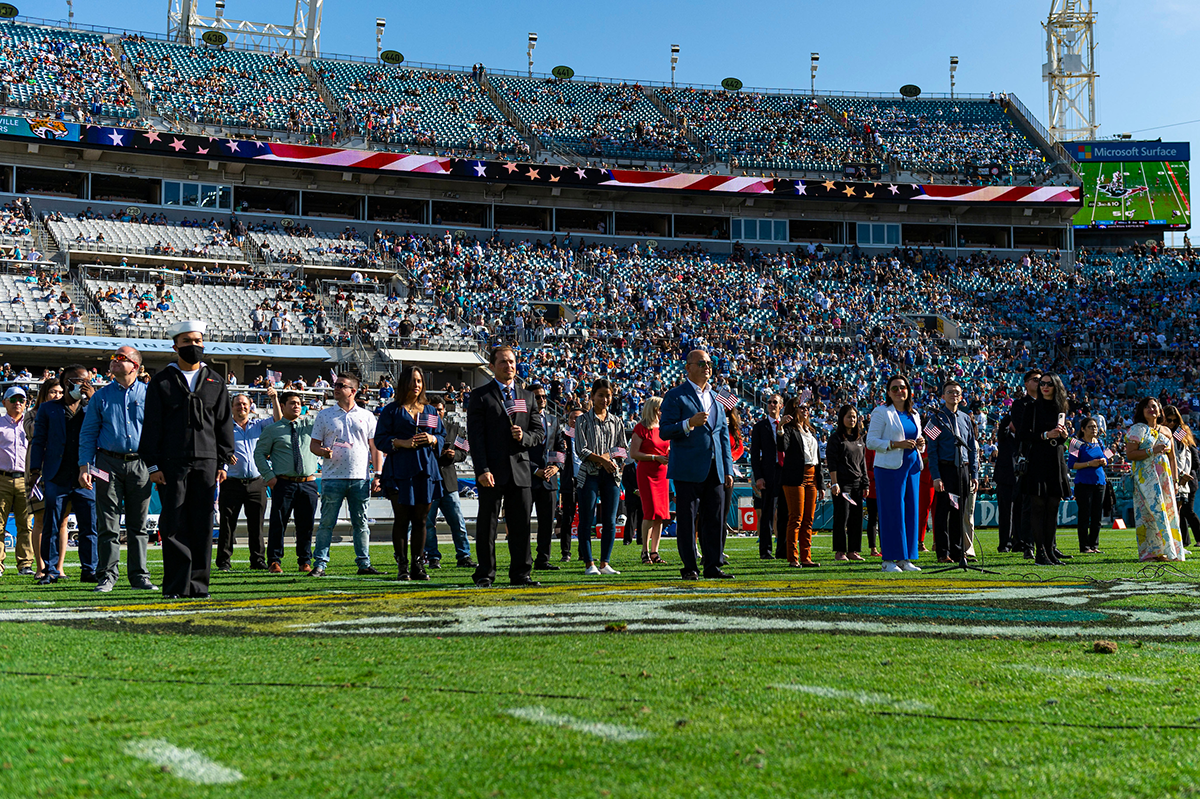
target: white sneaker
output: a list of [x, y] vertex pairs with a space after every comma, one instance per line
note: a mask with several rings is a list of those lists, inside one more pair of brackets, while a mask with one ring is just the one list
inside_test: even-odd
[[904, 560], [899, 562], [900, 569], [907, 572], [920, 572], [921, 568], [908, 561]]
[[610, 575], [618, 575], [622, 573], [612, 568], [611, 565], [606, 564], [603, 568], [599, 570], [599, 574]]
[[882, 561], [882, 572], [901, 572], [902, 568], [894, 561]]
[[584, 572], [584, 575], [598, 575], [602, 573], [594, 564], [587, 567]]

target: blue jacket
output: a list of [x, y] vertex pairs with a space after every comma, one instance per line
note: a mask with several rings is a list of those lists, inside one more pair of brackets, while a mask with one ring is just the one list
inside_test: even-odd
[[[59, 472], [66, 445], [66, 416], [62, 403], [57, 401], [43, 403], [38, 407], [35, 418], [33, 436], [30, 442], [29, 453], [29, 468], [40, 471], [47, 482]], [[85, 413], [82, 405], [77, 412]]]
[[958, 430], [965, 433], [965, 438], [958, 439], [951, 424], [952, 416], [943, 404], [925, 420], [925, 431], [928, 431], [930, 425], [935, 425], [942, 431], [935, 440], [931, 440], [927, 432], [923, 433], [927, 443], [930, 471], [932, 480], [941, 479], [939, 462], [955, 462], [955, 448], [961, 441], [966, 450], [966, 465], [969, 479], [978, 479], [978, 450], [969, 416], [961, 410], [955, 412]]
[[[382, 478], [400, 481], [423, 475], [428, 476], [432, 482], [441, 482], [442, 478], [438, 458], [444, 446], [445, 436], [445, 427], [435, 408], [426, 404], [420, 413], [437, 419], [437, 426], [432, 429], [425, 427], [418, 429], [416, 422], [398, 402], [392, 402], [384, 408], [378, 420], [374, 441], [377, 449], [387, 454], [381, 474]], [[410, 439], [418, 432], [426, 432], [435, 439], [434, 444], [410, 449], [393, 450], [392, 439]]]
[[668, 479], [702, 483], [708, 476], [711, 464], [715, 457], [718, 478], [723, 482], [727, 474], [732, 476], [733, 462], [726, 414], [713, 392], [713, 413], [705, 424], [688, 432], [686, 430], [690, 417], [704, 410], [700, 397], [690, 382], [685, 382], [667, 393], [662, 402], [659, 434], [662, 438], [671, 441], [667, 473]]

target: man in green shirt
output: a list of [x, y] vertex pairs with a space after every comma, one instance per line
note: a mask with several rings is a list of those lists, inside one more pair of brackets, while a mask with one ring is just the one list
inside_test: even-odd
[[264, 429], [255, 448], [254, 460], [264, 482], [271, 491], [271, 507], [268, 540], [268, 570], [272, 573], [282, 573], [281, 563], [284, 555], [283, 533], [293, 513], [295, 517], [296, 547], [300, 571], [324, 577], [324, 569], [310, 570], [312, 535], [319, 494], [316, 482], [318, 459], [309, 449], [315, 416], [301, 417], [302, 401], [297, 393], [288, 391], [279, 395], [282, 418]]

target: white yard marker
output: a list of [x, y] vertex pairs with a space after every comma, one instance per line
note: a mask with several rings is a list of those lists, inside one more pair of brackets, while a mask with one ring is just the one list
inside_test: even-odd
[[198, 784], [226, 784], [238, 782], [243, 779], [243, 775], [238, 771], [224, 767], [192, 749], [181, 749], [164, 740], [156, 739], [144, 739], [125, 743], [124, 750], [126, 754], [149, 762], [169, 770], [174, 776]]
[[561, 727], [603, 738], [610, 741], [627, 742], [650, 737], [651, 733], [625, 726], [606, 723], [583, 721], [568, 715], [554, 713], [543, 706], [508, 709], [505, 713], [520, 719], [543, 725]]
[[884, 705], [903, 710], [914, 711], [933, 710], [932, 706], [922, 702], [910, 700], [897, 700], [886, 695], [838, 689], [822, 686], [816, 686], [792, 684], [780, 684], [773, 687], [781, 689], [799, 692], [826, 698], [852, 700], [864, 705]]

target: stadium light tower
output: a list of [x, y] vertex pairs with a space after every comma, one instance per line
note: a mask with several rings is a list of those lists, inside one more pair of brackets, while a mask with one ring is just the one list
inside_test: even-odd
[[815, 97], [815, 79], [818, 69], [819, 53], [813, 51], [810, 55], [810, 94]]
[[956, 56], [950, 56], [950, 98], [954, 99], [954, 91], [956, 83], [955, 80], [955, 75], [959, 62], [959, 58]]
[[382, 45], [382, 39], [386, 24], [386, 19], [382, 17], [378, 17], [376, 20], [376, 33], [377, 55], [377, 61], [381, 61]]
[[1049, 131], [1054, 141], [1066, 141], [1095, 138], [1099, 127], [1095, 107], [1094, 30], [1096, 15], [1092, 8], [1092, 0], [1051, 0], [1051, 10], [1045, 23], [1047, 59], [1043, 66], [1043, 79], [1048, 85]]
[[528, 65], [528, 76], [532, 78], [532, 68], [534, 63], [533, 58], [533, 54], [538, 39], [538, 35], [535, 31], [528, 34], [528, 47], [527, 51]]
[[168, 33], [173, 41], [195, 45], [197, 37], [206, 29], [214, 29], [226, 34], [232, 47], [245, 47], [280, 50], [299, 56], [318, 57], [320, 53], [320, 31], [324, 0], [295, 0], [293, 20], [290, 24], [256, 22], [224, 18], [224, 2], [217, 3], [217, 13], [213, 16], [202, 16], [197, 7], [200, 0], [168, 0]]
[[680, 47], [677, 43], [670, 46], [671, 55], [670, 59], [671, 67], [671, 80], [672, 88], [675, 88], [675, 76], [676, 68], [679, 58]]
[[219, 22], [223, 17], [226, 4], [224, 0], [215, 0], [215, 18], [218, 22], [218, 28], [219, 26]]
[[74, 15], [73, 8], [73, 0], [66, 0], [68, 8], [68, 29], [73, 29], [73, 19]]

